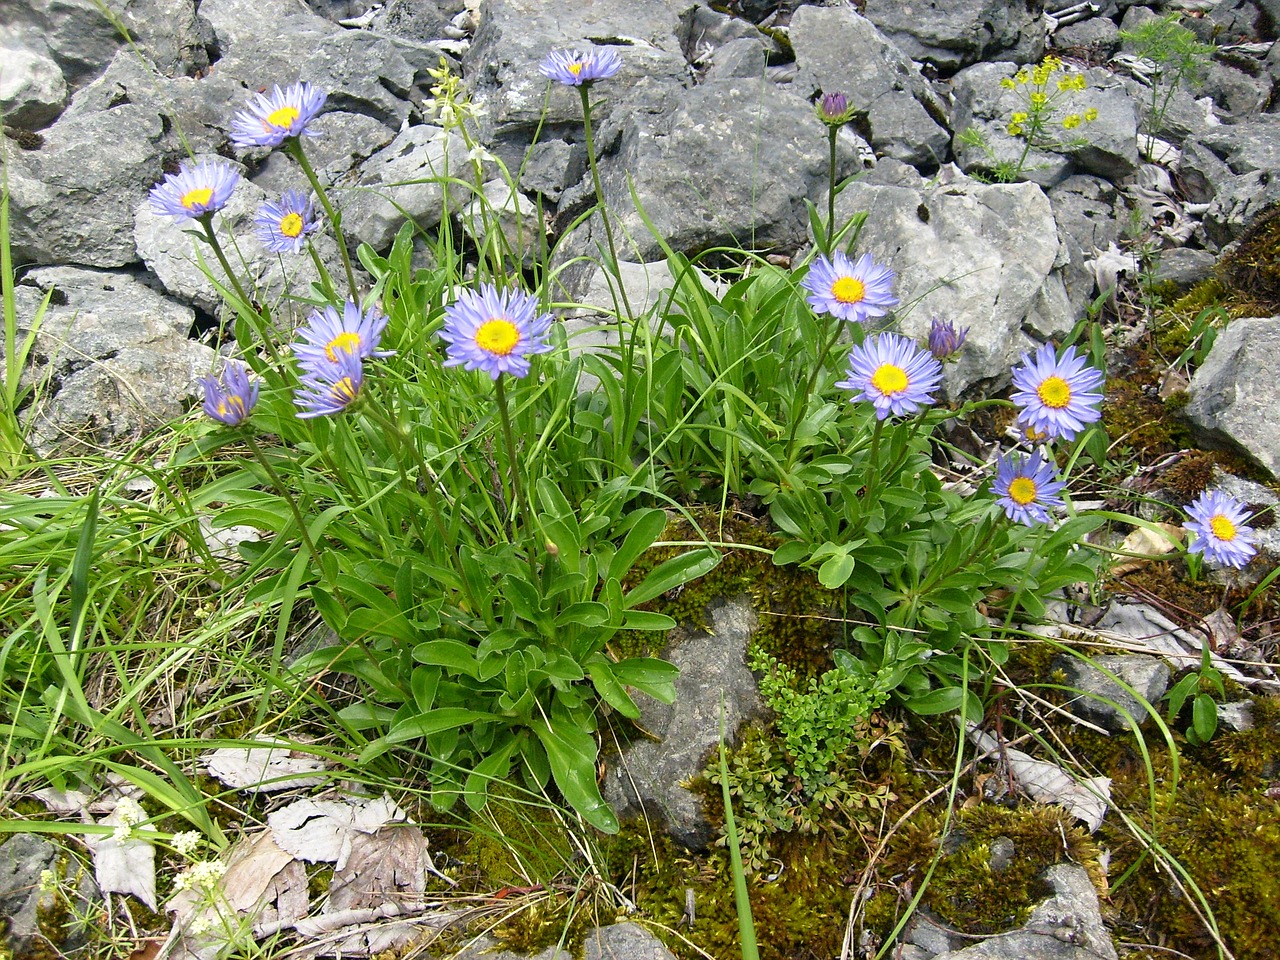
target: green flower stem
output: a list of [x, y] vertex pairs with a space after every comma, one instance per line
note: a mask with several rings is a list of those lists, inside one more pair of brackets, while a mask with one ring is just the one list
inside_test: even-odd
[[630, 304], [625, 285], [622, 280], [618, 256], [610, 219], [606, 205], [598, 169], [591, 117], [591, 107], [589, 97], [590, 83], [584, 83], [578, 87], [582, 105], [584, 124], [584, 132], [588, 161], [599, 210], [604, 226], [611, 261], [609, 265], [615, 278], [627, 317], [634, 325], [635, 315]]
[[[505, 374], [501, 374], [494, 382], [504, 442], [507, 449], [509, 471], [515, 507], [515, 514], [527, 531], [532, 531], [533, 527], [529, 524], [526, 512], [529, 505], [525, 498], [518, 464], [505, 387]], [[530, 551], [529, 558], [532, 569], [534, 563], [534, 552]], [[515, 541], [516, 528], [513, 520], [512, 540]], [[532, 571], [536, 579], [536, 569]]]
[[[317, 571], [323, 572], [319, 554], [315, 544], [312, 540], [304, 518], [296, 500], [268, 459], [251, 432], [245, 430], [244, 435], [246, 443], [254, 457], [264, 469], [277, 493], [286, 503], [298, 527], [301, 540], [312, 559]], [[334, 594], [341, 606], [341, 599], [335, 590]]]
[[244, 305], [247, 312], [258, 321], [258, 336], [276, 365], [281, 364], [281, 358], [265, 328], [267, 324], [260, 311], [246, 292], [232, 268], [212, 227], [212, 214], [205, 214], [197, 219], [203, 229], [205, 239], [213, 250], [222, 269], [237, 296]]
[[834, 318], [834, 323], [832, 332], [819, 353], [815, 366], [807, 383], [797, 395], [793, 407], [787, 442], [784, 451], [785, 472], [789, 474], [794, 464], [795, 446], [799, 424], [807, 407], [808, 400], [813, 394], [831, 351], [838, 340], [841, 332], [841, 320]]
[[357, 288], [352, 265], [344, 236], [341, 230], [341, 217], [330, 202], [326, 192], [309, 162], [301, 145], [300, 138], [292, 137], [284, 141], [285, 150], [298, 162], [319, 200], [332, 227], [346, 275], [350, 300], [358, 305]]
[[828, 124], [829, 152], [829, 175], [827, 235], [823, 252], [829, 254], [833, 245], [836, 231], [834, 210], [836, 190], [837, 140], [839, 128], [833, 124]]

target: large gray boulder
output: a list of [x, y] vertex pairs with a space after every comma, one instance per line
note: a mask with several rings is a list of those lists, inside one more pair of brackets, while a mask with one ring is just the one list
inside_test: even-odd
[[49, 53], [48, 47], [42, 38], [7, 26], [0, 26], [0, 61], [4, 66], [0, 73], [0, 114], [7, 124], [33, 130], [44, 126], [56, 119], [66, 104], [68, 91], [61, 69]]
[[1022, 62], [1037, 61], [1044, 54], [1045, 26], [1036, 5], [988, 0], [867, 0], [862, 13], [911, 60], [929, 62], [941, 70], [951, 72], [981, 60], [997, 56]]
[[928, 182], [908, 168], [882, 161], [870, 176], [848, 184], [836, 203], [837, 218], [840, 222], [862, 211], [868, 215], [859, 238], [859, 249], [896, 272], [895, 292], [903, 306], [897, 313], [898, 328], [909, 337], [924, 338], [935, 315], [969, 328], [969, 336], [956, 362], [945, 365], [944, 394], [953, 399], [977, 386], [989, 393], [1009, 383], [1011, 365], [1034, 343], [1068, 333], [1084, 306], [1067, 298], [1061, 270], [1066, 260], [1049, 200], [1035, 184], [987, 185], [960, 175], [953, 167], [944, 168], [943, 175]]
[[65, 444], [77, 442], [98, 446], [135, 437], [143, 430], [161, 426], [187, 411], [198, 377], [212, 371], [216, 356], [210, 348], [189, 339], [194, 321], [194, 311], [159, 294], [130, 274], [65, 267], [33, 269], [15, 290], [20, 333], [23, 337], [47, 290], [54, 288], [54, 297], [40, 327], [24, 379], [35, 387], [35, 402], [26, 414], [30, 441], [39, 454], [46, 454]]
[[821, 92], [843, 92], [855, 108], [866, 112], [870, 143], [877, 154], [916, 164], [935, 167], [949, 159], [949, 133], [945, 127], [947, 110], [915, 65], [866, 18], [855, 12], [852, 6], [820, 7], [805, 5], [796, 10], [790, 25], [790, 39], [795, 51], [798, 73], [792, 85], [805, 98]]
[[722, 718], [725, 739], [732, 741], [741, 723], [763, 711], [753, 676], [745, 664], [746, 647], [755, 624], [755, 614], [746, 600], [737, 598], [710, 610], [712, 625], [708, 632], [699, 631], [673, 643], [665, 652], [665, 658], [680, 668], [675, 702], [669, 706], [637, 694], [641, 727], [657, 737], [657, 742], [642, 738], [627, 745], [617, 763], [610, 764], [603, 787], [604, 797], [620, 815], [637, 809], [662, 818], [673, 837], [690, 848], [703, 849], [713, 836], [698, 798], [682, 784], [701, 773], [712, 750], [721, 742]]
[[[606, 200], [620, 224], [615, 233], [626, 238], [626, 248], [618, 252], [623, 259], [652, 260], [662, 256], [661, 246], [635, 207], [637, 202], [659, 235], [678, 251], [692, 251], [727, 243], [750, 249], [794, 249], [805, 242], [808, 221], [804, 200], [823, 204], [827, 182], [828, 150], [826, 132], [806, 101], [761, 79], [712, 80], [684, 93], [663, 112], [633, 114], [623, 129], [616, 155], [609, 158], [602, 175]], [[842, 138], [837, 162], [841, 177], [853, 172], [857, 161], [849, 140]], [[603, 242], [603, 232], [592, 226], [592, 241]]]
[[1280, 476], [1280, 434], [1275, 415], [1280, 403], [1280, 383], [1275, 375], [1280, 366], [1280, 317], [1235, 319], [1219, 333], [1207, 357], [1195, 374], [1190, 385], [1190, 401], [1184, 410], [1204, 441], [1219, 444], [1226, 443], [1242, 452], [1276, 476]]
[[622, 68], [613, 78], [594, 84], [593, 95], [597, 123], [609, 115], [623, 96], [643, 78], [653, 82], [681, 86], [690, 82], [689, 69], [682, 51], [682, 26], [677, 5], [659, 0], [597, 0], [591, 3], [550, 4], [536, 0], [486, 0], [480, 10], [480, 22], [472, 43], [463, 59], [464, 77], [481, 117], [481, 137], [514, 171], [535, 128], [542, 122], [544, 136], [563, 136], [581, 130], [581, 107], [578, 89], [553, 83], [539, 73], [538, 65], [551, 50], [574, 48], [586, 51], [597, 44], [613, 45], [622, 58]]

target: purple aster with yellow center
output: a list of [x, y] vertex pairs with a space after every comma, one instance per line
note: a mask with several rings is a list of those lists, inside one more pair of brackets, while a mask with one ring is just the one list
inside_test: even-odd
[[1068, 347], [1059, 360], [1051, 344], [1044, 344], [1037, 350], [1034, 359], [1024, 352], [1021, 366], [1014, 369], [1011, 379], [1015, 390], [1010, 399], [1022, 408], [1017, 421], [1031, 437], [1073, 440], [1087, 425], [1101, 419], [1103, 373], [1086, 364], [1084, 356], [1073, 346]]
[[1219, 490], [1202, 492], [1186, 509], [1191, 520], [1184, 525], [1195, 536], [1188, 548], [1188, 553], [1200, 553], [1210, 562], [1237, 568], [1245, 568], [1257, 552], [1253, 528], [1246, 523], [1250, 518], [1243, 504]]
[[240, 178], [239, 171], [228, 162], [204, 159], [194, 164], [182, 164], [178, 173], [168, 175], [149, 192], [152, 209], [160, 214], [182, 219], [199, 219], [219, 211], [227, 204]]
[[338, 364], [346, 357], [350, 356], [362, 361], [374, 357], [389, 357], [393, 352], [377, 349], [388, 321], [374, 306], [363, 312], [355, 302], [348, 301], [344, 304], [341, 315], [332, 305], [311, 312], [305, 326], [298, 330], [301, 341], [293, 345], [294, 354], [303, 364], [315, 367]]
[[266, 249], [275, 253], [300, 253], [304, 247], [307, 237], [318, 228], [312, 199], [299, 191], [290, 189], [284, 192], [279, 203], [267, 201], [260, 208], [254, 219], [258, 238]]
[[1033, 526], [1038, 523], [1047, 523], [1050, 518], [1049, 510], [1064, 505], [1059, 495], [1067, 484], [1057, 479], [1056, 468], [1052, 462], [1044, 460], [1038, 451], [1027, 457], [1018, 453], [998, 456], [995, 477], [992, 486], [992, 492], [1010, 520]]
[[816, 312], [830, 314], [844, 321], [863, 323], [870, 319], [884, 316], [887, 311], [898, 304], [898, 300], [892, 293], [893, 270], [873, 263], [871, 254], [864, 254], [855, 262], [841, 252], [835, 252], [830, 259], [821, 255], [815, 259], [801, 285], [810, 293], [806, 300]]
[[882, 420], [891, 415], [905, 416], [914, 413], [922, 406], [934, 403], [932, 393], [942, 380], [942, 367], [939, 361], [921, 349], [910, 339], [892, 332], [869, 337], [864, 343], [853, 348], [848, 359], [847, 379], [835, 385], [854, 391], [853, 401], [866, 400], [873, 404], [878, 419]]
[[539, 73], [556, 82], [571, 86], [579, 86], [614, 76], [622, 66], [622, 59], [614, 48], [605, 46], [587, 50], [551, 51], [539, 65]]
[[232, 121], [231, 138], [233, 144], [240, 149], [278, 146], [287, 139], [305, 136], [314, 136], [318, 133], [307, 125], [318, 116], [326, 101], [327, 93], [321, 88], [308, 82], [290, 84], [285, 90], [276, 85], [270, 94], [260, 93], [251, 98], [248, 107], [236, 113]]
[[484, 284], [478, 291], [464, 290], [456, 301], [445, 308], [444, 325], [439, 335], [447, 343], [447, 358], [443, 366], [462, 366], [468, 370], [482, 370], [496, 381], [503, 372], [520, 379], [530, 371], [529, 355], [548, 352], [552, 347], [546, 340], [553, 319], [550, 313], [538, 315], [536, 298], [519, 290], [500, 291], [492, 284]]
[[258, 384], [250, 380], [247, 369], [241, 362], [229, 362], [218, 377], [210, 376], [199, 379], [204, 391], [203, 411], [211, 418], [229, 426], [236, 426], [246, 420], [257, 403], [259, 392]]
[[337, 362], [319, 361], [304, 363], [297, 390], [294, 395], [294, 404], [299, 408], [298, 417], [304, 419], [337, 414], [344, 411], [359, 398], [363, 382], [364, 371], [362, 359], [355, 354], [339, 351]]

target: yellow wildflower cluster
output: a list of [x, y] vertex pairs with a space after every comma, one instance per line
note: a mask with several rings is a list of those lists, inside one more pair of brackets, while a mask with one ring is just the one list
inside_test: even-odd
[[[1021, 90], [1026, 99], [1027, 110], [1014, 112], [1007, 126], [1009, 136], [1038, 139], [1056, 111], [1054, 107], [1062, 97], [1087, 89], [1087, 80], [1082, 72], [1067, 72], [1061, 59], [1050, 54], [1038, 66], [1020, 68], [1014, 75], [1001, 80], [1002, 87], [1009, 90]], [[1063, 128], [1070, 130], [1097, 118], [1097, 109], [1090, 108], [1084, 111], [1074, 111], [1061, 118]]]

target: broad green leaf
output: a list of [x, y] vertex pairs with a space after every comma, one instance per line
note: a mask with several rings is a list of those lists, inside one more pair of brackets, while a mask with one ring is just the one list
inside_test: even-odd
[[586, 731], [569, 723], [560, 722], [553, 726], [542, 723], [533, 726], [534, 732], [545, 749], [552, 776], [564, 797], [569, 803], [588, 823], [607, 834], [617, 833], [619, 826], [617, 816], [603, 799], [596, 781], [596, 762], [598, 747], [594, 737]]

